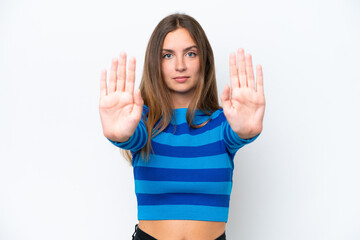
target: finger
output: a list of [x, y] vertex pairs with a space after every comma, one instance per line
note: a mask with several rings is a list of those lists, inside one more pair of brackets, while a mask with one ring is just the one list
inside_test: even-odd
[[257, 83], [256, 90], [259, 94], [264, 95], [263, 80], [263, 76], [262, 67], [259, 63], [256, 68], [256, 76], [257, 80], [256, 78]]
[[247, 87], [247, 81], [246, 70], [246, 66], [244, 54], [244, 49], [240, 48], [242, 49], [238, 49], [237, 53], [238, 67], [238, 71], [240, 83], [240, 87]]
[[230, 87], [227, 85], [225, 85], [225, 87], [221, 97], [221, 101], [223, 106], [224, 112], [226, 111], [226, 112], [230, 109], [231, 105], [230, 96]]
[[144, 103], [139, 89], [138, 88], [135, 92], [134, 97], [134, 103], [133, 114], [139, 118], [141, 118], [143, 106]]
[[105, 97], [107, 94], [107, 89], [106, 76], [107, 72], [106, 69], [104, 69], [101, 71], [100, 82], [100, 98], [103, 97]]
[[133, 94], [134, 92], [135, 74], [136, 59], [133, 57], [129, 59], [128, 73], [126, 77], [126, 92]]
[[110, 70], [109, 79], [109, 93], [112, 93], [116, 91], [116, 83], [117, 67], [118, 62], [117, 58], [113, 58]]
[[246, 62], [246, 71], [248, 87], [254, 90], [255, 90], [254, 75], [254, 73], [252, 63], [252, 58], [251, 54], [246, 54], [245, 58]]
[[117, 81], [117, 85], [116, 90], [119, 91], [123, 92], [125, 89], [126, 71], [126, 53], [121, 51], [118, 64]]
[[236, 57], [235, 53], [231, 53], [229, 57], [229, 68], [230, 74], [231, 86], [232, 90], [233, 88], [237, 88], [239, 87], [239, 83], [238, 72], [236, 66]]

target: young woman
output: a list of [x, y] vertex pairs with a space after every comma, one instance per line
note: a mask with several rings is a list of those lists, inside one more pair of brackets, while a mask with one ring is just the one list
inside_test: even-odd
[[126, 53], [121, 53], [119, 59], [113, 59], [109, 76], [109, 85], [106, 81], [106, 69], [101, 72], [100, 114], [104, 136], [115, 145], [128, 151], [127, 158], [133, 166], [139, 223], [135, 225], [133, 239], [188, 240], [202, 240], [225, 239], [225, 228], [228, 216], [234, 164], [233, 159], [236, 151], [244, 145], [253, 141], [262, 132], [265, 104], [261, 64], [256, 67], [256, 83], [253, 71], [251, 54], [244, 54], [244, 49], [238, 49], [237, 54], [230, 53], [230, 70], [231, 88], [226, 86], [221, 97], [223, 109], [219, 106], [217, 91], [213, 53], [209, 42], [203, 30], [197, 21], [188, 15], [174, 14], [166, 17], [157, 25], [149, 41], [146, 52], [143, 73], [139, 90], [134, 91], [135, 73], [135, 58], [130, 58], [128, 68], [126, 72]]

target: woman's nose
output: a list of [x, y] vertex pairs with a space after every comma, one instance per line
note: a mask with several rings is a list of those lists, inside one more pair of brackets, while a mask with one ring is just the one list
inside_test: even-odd
[[186, 70], [186, 64], [184, 62], [184, 58], [182, 57], [180, 57], [176, 59], [176, 71], [182, 72]]

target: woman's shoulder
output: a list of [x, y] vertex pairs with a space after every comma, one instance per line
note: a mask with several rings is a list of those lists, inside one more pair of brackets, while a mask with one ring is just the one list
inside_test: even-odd
[[217, 119], [218, 120], [224, 120], [225, 118], [224, 111], [223, 113], [223, 108], [220, 108], [220, 109], [213, 111], [205, 112], [201, 111], [201, 115], [210, 117], [213, 120]]
[[196, 121], [197, 123], [210, 122], [216, 123], [216, 125], [220, 124], [225, 121], [226, 121], [226, 117], [225, 116], [222, 108], [219, 109], [214, 111], [207, 111], [197, 110], [196, 115]]
[[142, 117], [146, 119], [148, 114], [149, 114], [149, 107], [144, 104], [143, 107], [142, 113]]
[[216, 118], [220, 116], [223, 116], [224, 115], [223, 110], [223, 108], [221, 108], [217, 110], [213, 112], [212, 111], [211, 118]]
[[143, 112], [144, 112], [148, 113], [149, 109], [149, 107], [144, 104], [143, 107]]

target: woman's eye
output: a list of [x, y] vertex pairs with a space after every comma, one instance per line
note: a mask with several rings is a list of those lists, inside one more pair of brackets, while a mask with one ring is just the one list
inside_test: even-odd
[[195, 57], [196, 55], [196, 53], [194, 52], [188, 52], [187, 55], [191, 57]]
[[168, 54], [163, 55], [163, 58], [170, 58], [171, 56], [172, 55], [168, 53]]

